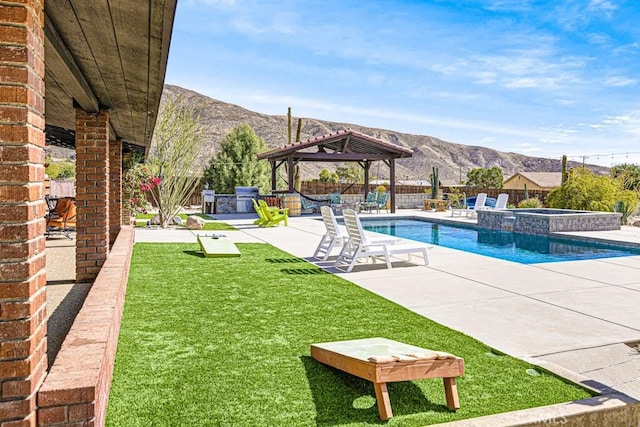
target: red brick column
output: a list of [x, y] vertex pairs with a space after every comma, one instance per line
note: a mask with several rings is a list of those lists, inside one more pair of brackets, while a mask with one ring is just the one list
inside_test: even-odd
[[46, 347], [46, 310], [45, 232], [44, 175], [44, 65], [43, 2], [37, 0], [3, 1], [0, 7], [0, 426], [35, 426], [35, 393], [42, 382], [47, 370]]
[[111, 141], [109, 148], [109, 155], [110, 195], [109, 218], [110, 240], [110, 245], [113, 245], [123, 223], [122, 192], [122, 141], [120, 140], [115, 142]]
[[76, 282], [91, 282], [95, 279], [106, 259], [109, 251], [109, 138], [109, 110], [103, 110], [95, 114], [87, 113], [77, 107], [76, 112], [76, 185], [77, 219], [76, 248]]

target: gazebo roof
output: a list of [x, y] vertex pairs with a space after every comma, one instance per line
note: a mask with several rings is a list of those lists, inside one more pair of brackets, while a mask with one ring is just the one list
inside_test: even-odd
[[296, 161], [340, 162], [347, 161], [372, 161], [411, 157], [414, 152], [410, 149], [391, 143], [348, 129], [312, 138], [261, 153], [257, 156], [260, 160], [265, 159], [274, 161], [292, 158]]

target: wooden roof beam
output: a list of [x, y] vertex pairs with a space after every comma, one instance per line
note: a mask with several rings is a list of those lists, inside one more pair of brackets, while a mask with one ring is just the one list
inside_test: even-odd
[[85, 112], [92, 113], [96, 113], [100, 110], [100, 105], [95, 95], [66, 45], [59, 34], [49, 17], [45, 17], [45, 33], [46, 43], [52, 48], [46, 52], [53, 55], [46, 59], [47, 67], [47, 72], [56, 76], [56, 80], [63, 88]]

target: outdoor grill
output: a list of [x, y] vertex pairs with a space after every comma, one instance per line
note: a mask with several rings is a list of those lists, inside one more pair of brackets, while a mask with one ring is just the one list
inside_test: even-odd
[[257, 199], [259, 195], [259, 191], [257, 187], [235, 187], [236, 200], [237, 204], [236, 211], [239, 213], [249, 213], [254, 212], [252, 201], [253, 198]]

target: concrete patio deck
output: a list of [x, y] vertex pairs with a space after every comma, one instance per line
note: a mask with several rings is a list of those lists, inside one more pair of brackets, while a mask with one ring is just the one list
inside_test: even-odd
[[[318, 262], [311, 257], [325, 229], [319, 216], [290, 217], [289, 227], [259, 228], [252, 224], [254, 215], [216, 215], [216, 219], [224, 220], [239, 230], [223, 232], [236, 242], [266, 242], [297, 256], [308, 260], [364, 288], [428, 318], [478, 339], [497, 350], [539, 365], [572, 380], [601, 391], [610, 398], [602, 400], [603, 407], [617, 407], [640, 400], [640, 354], [637, 348], [640, 334], [640, 256], [531, 265], [524, 265], [437, 246], [429, 250], [430, 266], [413, 265], [399, 259], [393, 262], [393, 269], [389, 270], [382, 263], [357, 265], [353, 272], [346, 273], [333, 269], [332, 262]], [[136, 242], [196, 242], [197, 232], [185, 230], [136, 229]], [[640, 228], [624, 227], [619, 231], [574, 233], [593, 240], [619, 241], [640, 246]], [[434, 217], [443, 220], [475, 222], [465, 218], [452, 218], [446, 213], [424, 212], [417, 210], [404, 210], [394, 215]], [[561, 411], [589, 410], [564, 405]], [[515, 421], [512, 417], [499, 425], [508, 425]], [[495, 417], [483, 425], [495, 425]], [[480, 425], [477, 420], [467, 425]]]

